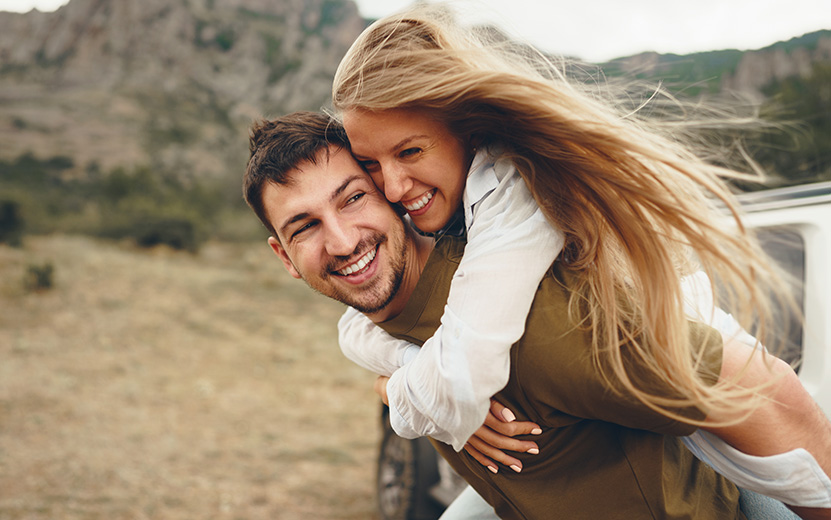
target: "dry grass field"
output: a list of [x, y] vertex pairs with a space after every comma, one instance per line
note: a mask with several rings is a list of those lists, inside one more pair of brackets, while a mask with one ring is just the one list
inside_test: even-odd
[[[336, 345], [336, 321], [343, 307], [314, 294], [287, 274], [265, 244], [206, 244], [196, 256], [160, 248], [148, 250], [81, 237], [30, 237], [19, 250], [0, 245], [0, 519], [167, 519], [376, 519], [374, 487], [375, 457], [379, 440], [378, 401], [371, 389], [374, 377], [345, 360]], [[26, 290], [23, 281], [29, 265], [54, 264], [54, 288], [39, 292]]]

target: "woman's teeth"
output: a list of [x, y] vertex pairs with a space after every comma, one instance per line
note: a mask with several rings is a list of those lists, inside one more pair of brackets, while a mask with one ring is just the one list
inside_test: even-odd
[[414, 203], [410, 204], [403, 204], [406, 210], [411, 211], [415, 211], [423, 208], [432, 198], [436, 190], [434, 189], [424, 195], [424, 196]]
[[339, 275], [347, 276], [358, 272], [362, 270], [375, 258], [376, 254], [376, 249], [372, 249], [356, 262], [352, 264], [341, 270], [337, 271]]

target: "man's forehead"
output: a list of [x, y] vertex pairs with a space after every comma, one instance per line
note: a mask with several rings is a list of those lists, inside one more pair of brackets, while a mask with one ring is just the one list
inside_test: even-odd
[[370, 178], [348, 151], [340, 147], [330, 146], [328, 150], [324, 148], [318, 152], [314, 161], [306, 160], [302, 161], [286, 174], [287, 183], [277, 188], [287, 188], [289, 192], [301, 185], [312, 185], [317, 186], [338, 185], [347, 178], [354, 177], [371, 182]]

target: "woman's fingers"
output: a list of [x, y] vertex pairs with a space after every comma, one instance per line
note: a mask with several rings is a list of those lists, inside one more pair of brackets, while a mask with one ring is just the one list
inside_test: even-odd
[[516, 418], [512, 411], [494, 399], [491, 399], [491, 403], [490, 410], [493, 415], [498, 418], [504, 422], [508, 423], [512, 422], [516, 420]]
[[[536, 454], [539, 453], [538, 445], [532, 441], [518, 439], [507, 435], [494, 429], [490, 426], [489, 421], [486, 419], [485, 425], [474, 434], [481, 442], [485, 443], [494, 450], [507, 451]], [[518, 427], [525, 431], [529, 427], [520, 425]], [[523, 431], [521, 434], [528, 433]], [[534, 426], [533, 423], [528, 423]]]
[[468, 441], [468, 445], [472, 446], [482, 457], [491, 464], [482, 463], [484, 462], [475, 456], [479, 462], [486, 466], [494, 472], [492, 460], [509, 467], [515, 471], [520, 472], [522, 468], [522, 462], [503, 451], [491, 445], [485, 438], [490, 436], [489, 428], [482, 426]]
[[467, 442], [463, 449], [467, 452], [476, 460], [481, 464], [489, 469], [493, 473], [498, 473], [498, 466], [490, 459], [485, 456], [478, 450], [472, 446], [470, 442]]
[[[535, 423], [528, 421], [517, 421], [514, 415], [510, 410], [494, 400], [491, 400], [491, 405], [490, 412], [485, 419], [485, 425], [497, 432], [505, 436], [512, 437], [520, 435], [538, 435], [542, 433], [542, 429]], [[510, 422], [507, 418], [511, 418]]]
[[514, 438], [519, 435], [541, 434], [542, 430], [536, 423], [525, 421], [517, 421], [515, 415], [507, 408], [496, 401], [491, 399], [491, 406], [484, 425], [478, 429], [468, 441], [464, 449], [480, 463], [494, 473], [498, 472], [498, 467], [495, 462], [506, 466], [517, 472], [522, 470], [522, 461], [505, 452], [515, 452], [535, 454], [539, 454], [539, 448], [536, 442]]

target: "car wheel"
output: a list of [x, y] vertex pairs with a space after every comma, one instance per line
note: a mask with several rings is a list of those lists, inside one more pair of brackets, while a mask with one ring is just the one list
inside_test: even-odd
[[397, 436], [389, 423], [388, 417], [384, 414], [384, 431], [378, 460], [377, 493], [381, 520], [437, 520], [445, 508], [430, 495], [429, 490], [438, 482], [437, 455], [429, 441], [425, 438], [409, 440]]

